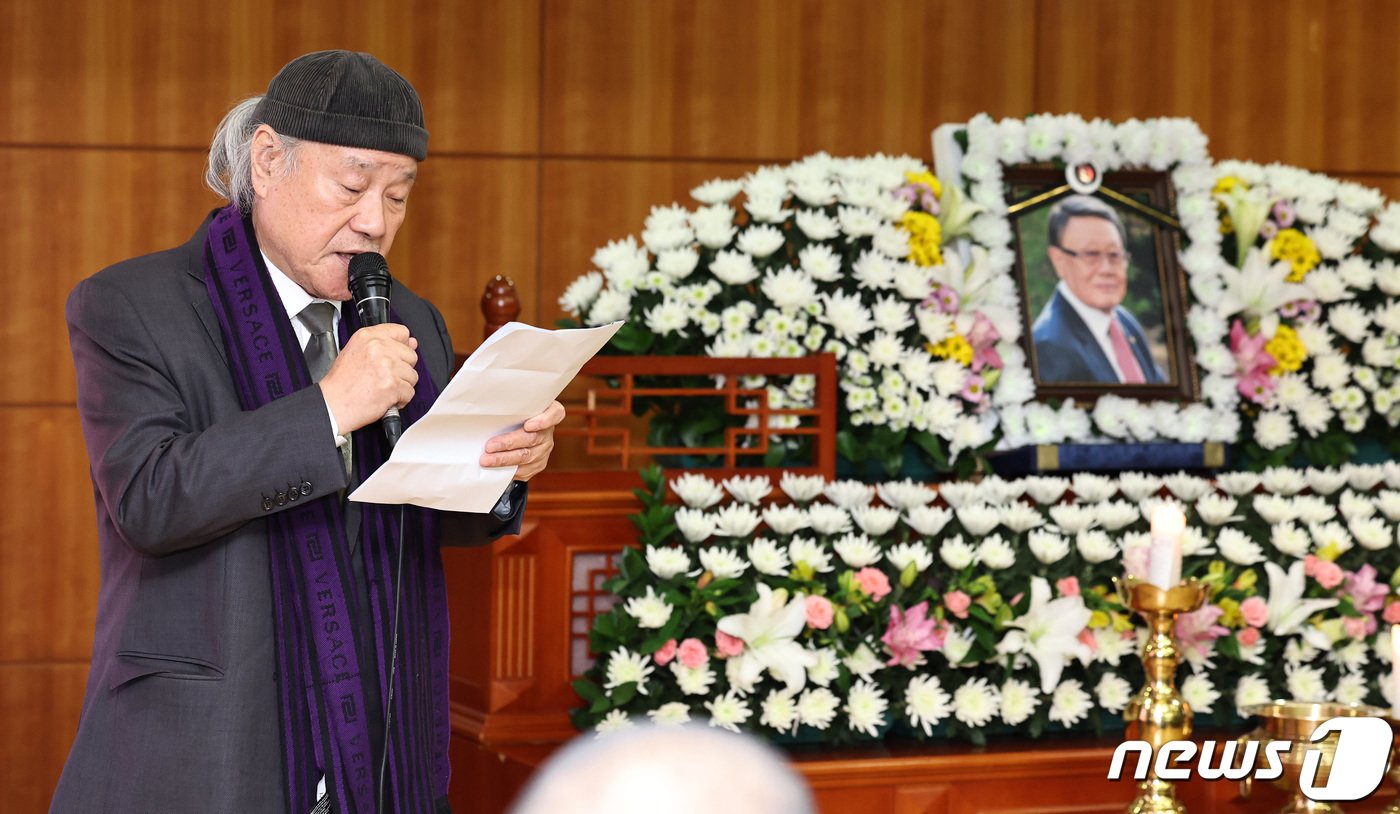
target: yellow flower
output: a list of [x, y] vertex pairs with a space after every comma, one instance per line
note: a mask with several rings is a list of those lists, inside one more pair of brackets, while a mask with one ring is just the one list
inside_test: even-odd
[[1234, 628], [1238, 628], [1242, 626], [1244, 622], [1243, 616], [1238, 602], [1234, 599], [1224, 598], [1217, 603], [1223, 612], [1220, 617], [1219, 623], [1227, 627]]
[[941, 184], [931, 171], [926, 170], [918, 173], [906, 171], [905, 176], [906, 182], [912, 185], [920, 185], [927, 186], [933, 193], [935, 197], [940, 197], [942, 193], [942, 188]]
[[1277, 260], [1287, 260], [1293, 269], [1286, 279], [1293, 283], [1301, 282], [1309, 271], [1321, 262], [1320, 255], [1311, 239], [1297, 229], [1282, 229], [1272, 240], [1272, 257]]
[[1258, 580], [1258, 573], [1252, 569], [1246, 569], [1236, 579], [1232, 587], [1238, 590], [1246, 592], [1252, 592], [1256, 585]]
[[1267, 342], [1264, 349], [1276, 362], [1276, 366], [1270, 370], [1270, 374], [1276, 376], [1286, 372], [1298, 371], [1306, 358], [1306, 349], [1294, 329], [1286, 325], [1280, 325], [1277, 329], [1273, 338]]
[[910, 235], [910, 259], [918, 265], [923, 267], [942, 265], [941, 247], [941, 226], [935, 216], [924, 212], [910, 211], [901, 216], [900, 224]]
[[1223, 234], [1230, 234], [1234, 232], [1234, 224], [1228, 212], [1225, 212], [1220, 214], [1220, 232]]
[[1329, 542], [1317, 550], [1316, 556], [1320, 559], [1332, 562], [1336, 560], [1343, 552], [1335, 542]]
[[971, 366], [974, 355], [974, 350], [966, 338], [959, 334], [955, 334], [940, 342], [926, 347], [931, 355], [956, 361], [965, 366]]
[[1135, 629], [1135, 624], [1132, 618], [1128, 614], [1112, 613], [1112, 626], [1115, 632], [1123, 633]]
[[1227, 194], [1239, 186], [1247, 189], [1247, 186], [1238, 176], [1228, 175], [1218, 179], [1212, 191], [1212, 196], [1222, 194]]
[[1101, 629], [1107, 627], [1111, 624], [1111, 618], [1107, 612], [1100, 610], [1096, 610], [1092, 612], [1088, 622], [1088, 627], [1094, 629]]

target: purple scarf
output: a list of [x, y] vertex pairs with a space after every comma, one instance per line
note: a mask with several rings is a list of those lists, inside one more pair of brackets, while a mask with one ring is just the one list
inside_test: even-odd
[[[343, 507], [338, 496], [329, 495], [293, 504], [270, 516], [268, 525], [286, 797], [291, 814], [309, 811], [315, 803], [316, 783], [324, 774], [333, 810], [339, 814], [368, 814], [375, 810], [380, 754], [373, 754], [362, 674], [372, 670], [378, 675], [379, 707], [386, 710], [394, 588], [394, 557], [399, 536], [399, 508], [363, 503], [359, 536], [370, 606], [365, 608], [354, 578]], [[447, 671], [448, 623], [445, 589], [434, 513], [407, 506], [397, 669], [394, 684], [386, 802], [388, 812], [434, 811], [446, 796], [450, 770], [447, 754], [449, 736]], [[205, 253], [206, 285], [219, 321], [243, 408], [249, 411], [312, 384], [299, 343], [258, 251], [251, 223], [232, 206], [217, 212], [208, 229]], [[354, 466], [360, 482], [388, 458], [389, 448], [376, 423], [353, 433]], [[425, 413], [438, 394], [420, 355], [414, 399], [401, 411], [405, 428]], [[340, 322], [341, 345], [360, 324], [354, 308], [345, 307]], [[358, 644], [372, 637], [373, 653]], [[356, 636], [368, 624], [374, 636]]]

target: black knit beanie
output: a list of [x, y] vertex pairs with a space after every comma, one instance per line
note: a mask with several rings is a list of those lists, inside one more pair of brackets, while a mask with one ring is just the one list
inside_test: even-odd
[[422, 162], [427, 155], [427, 133], [420, 99], [408, 80], [369, 54], [335, 50], [306, 54], [287, 63], [269, 83], [267, 92], [255, 110], [256, 120], [283, 134], [322, 143], [404, 154]]

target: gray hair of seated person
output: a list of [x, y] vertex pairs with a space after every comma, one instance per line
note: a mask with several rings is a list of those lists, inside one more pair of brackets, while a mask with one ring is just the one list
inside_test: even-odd
[[[243, 214], [250, 213], [254, 196], [252, 181], [252, 137], [261, 123], [254, 113], [263, 96], [254, 96], [237, 103], [225, 116], [216, 129], [210, 146], [205, 173], [205, 184], [218, 195], [235, 204]], [[278, 132], [277, 136], [282, 148], [278, 169], [284, 176], [294, 170], [301, 140]]]
[[510, 814], [644, 814], [663, 811], [675, 814], [813, 814], [816, 810], [806, 784], [777, 750], [752, 736], [736, 734], [693, 723], [682, 727], [640, 726], [599, 738], [586, 733], [568, 744], [543, 765], [510, 810]]

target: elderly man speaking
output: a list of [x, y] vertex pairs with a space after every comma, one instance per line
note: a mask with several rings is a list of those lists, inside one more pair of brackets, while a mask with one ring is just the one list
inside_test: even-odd
[[219, 126], [210, 151], [208, 180], [230, 203], [208, 215], [185, 245], [114, 265], [78, 284], [66, 303], [82, 427], [90, 459], [99, 528], [101, 588], [91, 669], [78, 732], [51, 806], [54, 812], [446, 812], [448, 765], [447, 611], [437, 529], [455, 522], [451, 542], [481, 542], [519, 529], [527, 481], [545, 467], [564, 408], [557, 404], [486, 445], [482, 467], [518, 466], [516, 479], [490, 514], [466, 516], [349, 502], [343, 496], [385, 460], [390, 447], [377, 424], [395, 406], [407, 424], [424, 414], [451, 373], [453, 355], [443, 318], [433, 306], [401, 286], [393, 289], [391, 323], [361, 327], [349, 300], [348, 269], [355, 254], [388, 251], [402, 222], [428, 138], [418, 94], [404, 78], [369, 55], [333, 50], [305, 55], [284, 66], [262, 95], [238, 104]]

